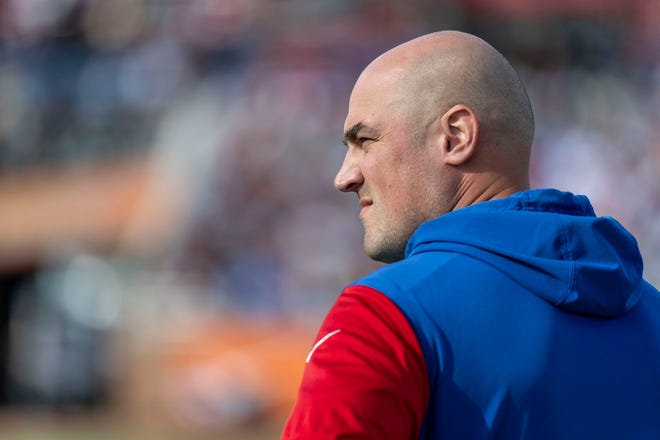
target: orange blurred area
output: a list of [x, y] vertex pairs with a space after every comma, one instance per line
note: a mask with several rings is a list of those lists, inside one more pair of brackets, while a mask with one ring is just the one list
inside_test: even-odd
[[296, 390], [302, 376], [304, 361], [314, 334], [308, 327], [275, 323], [263, 326], [246, 320], [242, 322], [233, 319], [226, 322], [213, 322], [177, 332], [165, 345], [162, 356], [162, 388], [159, 393], [164, 405], [178, 423], [191, 426], [200, 425], [212, 428], [230, 426], [238, 421], [245, 423], [273, 418], [283, 421], [295, 401]]
[[[0, 219], [0, 269], [8, 270], [13, 265], [25, 265], [35, 261], [51, 247], [79, 244], [110, 253], [122, 245], [126, 234], [138, 228], [139, 232], [133, 232], [145, 246], [161, 238], [167, 228], [171, 228], [176, 211], [176, 194], [164, 194], [158, 198], [147, 192], [154, 182], [147, 162], [108, 163], [69, 170], [55, 168], [29, 171], [0, 176], [0, 205], [2, 212]], [[129, 246], [140, 243], [124, 243]]]
[[[176, 332], [163, 331], [152, 348], [134, 347], [136, 356], [129, 361], [127, 371], [132, 371], [118, 383], [117, 408], [123, 408], [124, 423], [145, 432], [168, 432], [180, 435], [208, 435], [272, 428], [278, 434], [295, 400], [295, 394], [301, 378], [305, 358], [315, 332], [309, 325], [278, 322], [261, 324], [234, 317], [228, 319], [175, 324]], [[136, 341], [125, 341], [129, 346]]]

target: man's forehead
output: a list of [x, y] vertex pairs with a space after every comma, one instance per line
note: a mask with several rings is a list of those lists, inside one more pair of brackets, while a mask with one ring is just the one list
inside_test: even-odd
[[356, 83], [351, 94], [348, 105], [348, 112], [343, 129], [348, 130], [356, 124], [361, 123], [364, 128], [377, 128], [377, 121], [383, 112], [389, 112], [394, 102], [400, 101], [400, 96], [402, 92], [402, 83], [403, 73], [401, 68], [373, 71], [365, 71], [360, 77]]
[[367, 93], [368, 94], [376, 91], [387, 92], [387, 89], [396, 89], [405, 79], [408, 72], [403, 66], [390, 63], [372, 63], [366, 68], [358, 78], [352, 91], [351, 98]]
[[361, 114], [357, 113], [349, 113], [344, 122], [344, 130], [345, 134], [349, 132], [356, 134], [360, 132], [377, 131], [380, 125], [380, 119], [377, 113], [373, 112], [374, 113], [365, 113]]

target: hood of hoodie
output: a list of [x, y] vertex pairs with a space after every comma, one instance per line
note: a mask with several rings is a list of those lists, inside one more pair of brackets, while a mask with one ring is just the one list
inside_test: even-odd
[[421, 225], [409, 240], [404, 258], [423, 252], [446, 251], [459, 253], [475, 258], [500, 270], [530, 292], [562, 309], [576, 313], [608, 317], [616, 317], [624, 314], [636, 305], [641, 295], [643, 264], [636, 240], [623, 226], [611, 217], [597, 217], [587, 197], [550, 189], [539, 189], [518, 193], [506, 198], [480, 203], [451, 212]]

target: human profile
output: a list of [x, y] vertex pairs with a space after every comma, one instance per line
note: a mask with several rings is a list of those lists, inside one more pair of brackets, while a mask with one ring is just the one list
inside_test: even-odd
[[660, 293], [642, 277], [643, 263], [635, 238], [613, 217], [597, 217], [587, 197], [555, 189], [530, 189], [529, 164], [534, 132], [534, 115], [525, 88], [512, 66], [495, 48], [476, 36], [452, 30], [424, 35], [389, 50], [370, 63], [360, 75], [350, 96], [343, 137], [347, 152], [333, 184], [339, 191], [357, 194], [367, 256], [389, 264], [345, 287], [324, 319], [307, 359], [298, 398], [282, 434], [283, 439], [474, 439], [478, 438], [515, 439], [660, 438]]

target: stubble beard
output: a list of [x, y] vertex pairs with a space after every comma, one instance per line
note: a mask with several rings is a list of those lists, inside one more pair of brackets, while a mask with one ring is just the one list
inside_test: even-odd
[[385, 263], [393, 263], [402, 260], [405, 254], [405, 249], [412, 232], [403, 232], [400, 230], [389, 228], [379, 228], [372, 230], [365, 225], [365, 229], [364, 244], [364, 248], [367, 255], [373, 260]]
[[425, 222], [436, 217], [436, 213], [432, 211], [427, 212], [423, 211], [410, 213], [398, 222], [392, 221], [373, 221], [377, 218], [372, 218], [371, 224], [363, 219], [363, 226], [365, 231], [364, 240], [364, 248], [367, 255], [373, 260], [385, 263], [393, 263], [403, 259], [408, 242], [417, 229]]

